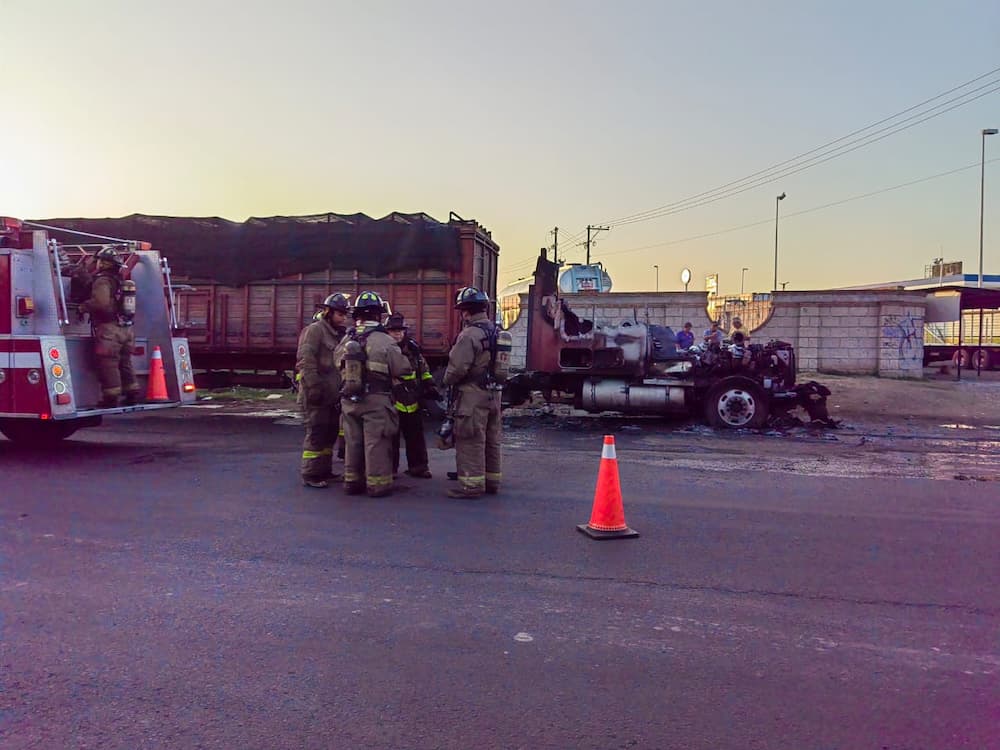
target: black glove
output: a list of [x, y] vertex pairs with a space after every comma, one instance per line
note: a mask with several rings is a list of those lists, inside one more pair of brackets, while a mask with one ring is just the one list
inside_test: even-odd
[[441, 394], [436, 387], [432, 383], [424, 386], [423, 392], [424, 398], [429, 399], [436, 401], [440, 401], [442, 398]]

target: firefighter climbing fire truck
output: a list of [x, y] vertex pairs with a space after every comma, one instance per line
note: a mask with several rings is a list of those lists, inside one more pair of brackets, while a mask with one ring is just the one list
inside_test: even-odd
[[[175, 407], [196, 399], [187, 339], [174, 335], [177, 325], [169, 265], [148, 243], [91, 235], [0, 217], [0, 432], [13, 441], [41, 444], [62, 440], [81, 428], [99, 425], [103, 416]], [[135, 340], [131, 362], [145, 394], [151, 359], [158, 347], [165, 375], [166, 396], [157, 392], [155, 401], [114, 408], [99, 408], [101, 389], [98, 379], [91, 322], [72, 299], [73, 269], [105, 248], [112, 247], [123, 261], [121, 280], [134, 282], [136, 291]], [[81, 244], [64, 244], [55, 237], [81, 236]]]

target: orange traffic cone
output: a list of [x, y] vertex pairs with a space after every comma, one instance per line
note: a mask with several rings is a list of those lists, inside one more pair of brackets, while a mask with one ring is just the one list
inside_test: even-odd
[[161, 401], [169, 401], [166, 385], [162, 354], [159, 346], [155, 346], [151, 358], [146, 400], [150, 402]]
[[605, 435], [601, 464], [597, 482], [592, 513], [589, 523], [576, 526], [578, 530], [594, 539], [634, 538], [640, 535], [628, 527], [625, 522], [616, 455], [614, 437], [610, 435]]

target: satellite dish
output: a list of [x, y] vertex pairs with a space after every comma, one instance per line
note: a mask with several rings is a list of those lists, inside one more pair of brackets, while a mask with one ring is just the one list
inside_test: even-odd
[[682, 271], [680, 276], [682, 283], [686, 285], [690, 282], [692, 275], [690, 269], [684, 268]]

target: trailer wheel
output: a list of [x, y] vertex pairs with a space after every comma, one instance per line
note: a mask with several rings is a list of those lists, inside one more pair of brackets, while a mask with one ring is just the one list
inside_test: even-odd
[[0, 421], [0, 432], [11, 441], [21, 445], [36, 447], [43, 447], [54, 444], [69, 437], [77, 431], [78, 425], [64, 422], [18, 419]]
[[769, 408], [766, 395], [762, 387], [748, 378], [730, 377], [722, 380], [710, 388], [707, 395], [704, 408], [706, 421], [713, 427], [734, 429], [743, 428], [758, 429], [764, 426], [768, 416]]
[[962, 368], [967, 369], [971, 366], [972, 358], [970, 351], [967, 349], [957, 349], [952, 356], [952, 364], [956, 366], [960, 363]]

